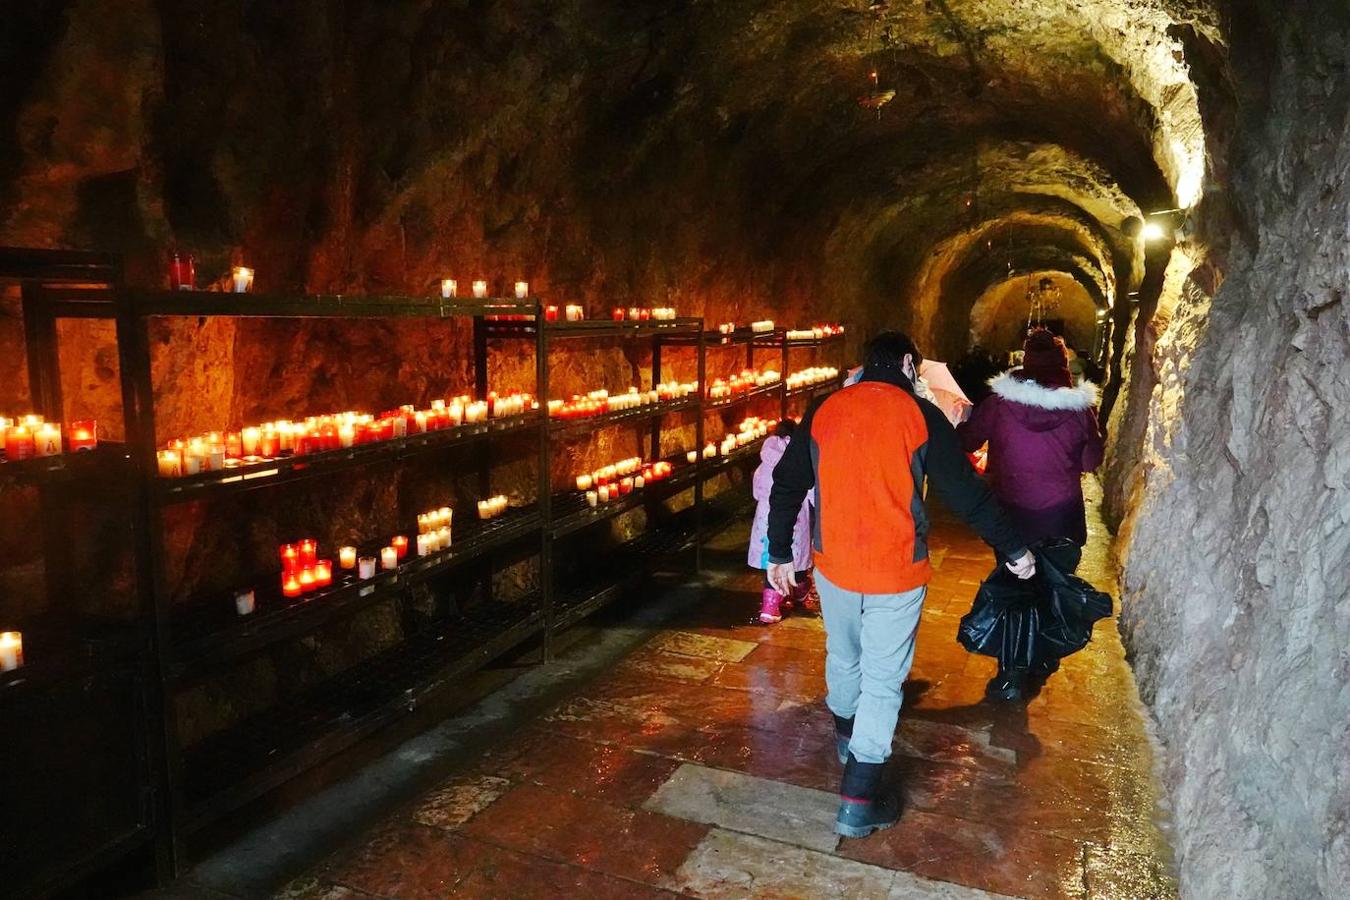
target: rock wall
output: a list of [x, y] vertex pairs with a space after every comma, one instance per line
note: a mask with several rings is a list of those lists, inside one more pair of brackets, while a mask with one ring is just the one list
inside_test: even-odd
[[[1149, 411], [1138, 466], [1133, 511], [1124, 571], [1123, 623], [1143, 695], [1154, 711], [1165, 746], [1166, 779], [1175, 803], [1183, 892], [1187, 897], [1343, 897], [1350, 879], [1350, 519], [1350, 308], [1345, 301], [1350, 269], [1350, 167], [1349, 9], [1339, 2], [1286, 4], [1241, 3], [1232, 12], [1233, 103], [1238, 123], [1223, 163], [1232, 178], [1211, 186], [1225, 195], [1228, 214], [1201, 221], [1210, 234], [1232, 244], [1220, 260], [1226, 279], [1211, 271], [1193, 273], [1148, 357], [1136, 354], [1136, 365], [1149, 365], [1148, 391], [1131, 396], [1131, 406]], [[1218, 119], [1227, 103], [1201, 86], [1201, 106]]]

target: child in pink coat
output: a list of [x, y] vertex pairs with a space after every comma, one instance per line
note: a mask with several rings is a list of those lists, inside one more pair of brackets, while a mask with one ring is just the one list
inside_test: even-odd
[[[789, 418], [778, 423], [774, 434], [766, 439], [761, 450], [761, 462], [753, 474], [752, 491], [757, 504], [749, 541], [748, 562], [751, 567], [762, 570], [768, 569], [767, 530], [770, 492], [772, 488], [774, 468], [785, 452], [795, 428], [795, 422]], [[811, 505], [814, 494], [808, 493], [794, 525], [793, 542], [793, 558], [797, 584], [792, 596], [783, 596], [765, 580], [762, 593], [762, 602], [759, 620], [766, 625], [780, 622], [784, 610], [808, 595], [811, 586], [810, 575], [812, 556], [811, 531]]]

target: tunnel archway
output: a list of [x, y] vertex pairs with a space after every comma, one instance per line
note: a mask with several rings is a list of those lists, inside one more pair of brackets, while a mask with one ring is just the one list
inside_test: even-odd
[[1000, 358], [1007, 358], [1009, 353], [1019, 349], [1028, 329], [1033, 323], [1033, 303], [1031, 298], [1044, 281], [1055, 294], [1055, 307], [1045, 311], [1036, 321], [1064, 339], [1067, 346], [1089, 360], [1099, 344], [1106, 307], [1098, 302], [1080, 282], [1070, 274], [1056, 270], [1035, 270], [1011, 275], [1006, 279], [989, 286], [972, 305], [970, 316], [969, 343], [971, 348], [978, 346]]

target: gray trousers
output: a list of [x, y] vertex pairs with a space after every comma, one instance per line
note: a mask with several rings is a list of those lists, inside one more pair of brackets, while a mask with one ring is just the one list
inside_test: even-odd
[[856, 719], [849, 750], [859, 762], [882, 763], [889, 757], [903, 699], [902, 689], [913, 662], [915, 639], [927, 587], [897, 594], [863, 594], [838, 588], [817, 570], [815, 575], [827, 638], [826, 678], [828, 707], [837, 716]]

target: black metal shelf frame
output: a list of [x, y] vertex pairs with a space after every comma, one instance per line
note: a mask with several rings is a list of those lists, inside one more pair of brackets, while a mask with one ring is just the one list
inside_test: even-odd
[[[790, 398], [825, 390], [824, 384], [787, 392], [783, 380], [716, 403], [705, 399], [708, 350], [744, 346], [747, 364], [769, 352], [786, 378], [789, 350], [805, 344], [787, 341], [784, 331], [709, 333], [701, 320], [545, 322], [537, 300], [267, 295], [126, 290], [116, 262], [76, 254], [51, 259], [48, 271], [61, 276], [24, 288], [35, 411], [60, 417], [60, 380], [55, 367], [55, 320], [63, 317], [112, 319], [116, 326], [127, 441], [86, 455], [0, 466], [0, 478], [42, 484], [105, 479], [112, 470], [131, 488], [138, 582], [145, 606], [147, 690], [145, 701], [150, 779], [147, 830], [153, 837], [161, 881], [183, 868], [185, 837], [330, 757], [418, 706], [422, 699], [531, 639], [538, 639], [547, 659], [554, 635], [621, 596], [663, 563], [692, 548], [694, 567], [701, 567], [703, 537], [727, 519], [727, 495], [706, 499], [707, 481], [757, 458], [759, 440], [716, 458], [672, 458], [672, 476], [593, 509], [580, 492], [555, 489], [550, 467], [560, 445], [581, 435], [618, 427], [648, 429], [651, 449], [642, 456], [657, 459], [668, 417], [695, 414], [696, 449], [705, 446], [705, 418], [774, 397], [783, 415]], [[662, 381], [662, 346], [687, 346], [697, 353], [697, 395], [578, 420], [551, 420], [544, 411], [178, 479], [159, 478], [149, 331], [153, 319], [177, 316], [288, 318], [407, 318], [472, 320], [474, 391], [486, 396], [491, 341], [532, 341], [538, 398], [549, 398], [550, 360], [556, 341], [650, 341], [652, 386]], [[490, 443], [500, 438], [530, 436], [536, 440], [538, 481], [535, 502], [496, 519], [457, 529], [455, 546], [363, 581], [338, 571], [334, 585], [299, 598], [285, 599], [276, 587], [255, 588], [257, 611], [236, 617], [226, 597], [171, 604], [164, 567], [165, 513], [173, 504], [214, 499], [472, 446], [483, 496], [490, 488]], [[514, 603], [498, 599], [485, 587], [466, 610], [438, 605], [440, 618], [421, 624], [395, 645], [190, 747], [182, 746], [171, 710], [173, 693], [255, 653], [382, 602], [405, 599], [412, 586], [476, 562], [481, 585], [500, 555], [513, 548], [538, 554], [539, 589]], [[559, 586], [553, 564], [554, 543], [634, 509], [649, 509], [648, 528], [610, 554], [605, 569], [583, 585]], [[665, 513], [665, 501], [692, 490], [693, 503], [673, 517]], [[19, 253], [13, 264], [32, 267], [32, 258]]]
[[[131, 446], [104, 440], [95, 450], [0, 464], [0, 485], [36, 489], [44, 512], [40, 536], [48, 609], [69, 620], [55, 631], [25, 625], [26, 665], [0, 677], [0, 709], [9, 714], [26, 708], [47, 707], [53, 697], [72, 691], [81, 696], [103, 696], [101, 688], [123, 684], [132, 707], [126, 744], [109, 735], [107, 747], [122, 746], [134, 760], [134, 770], [119, 773], [119, 781], [140, 796], [132, 819], [108, 824], [101, 835], [88, 835], [88, 844], [60, 859], [10, 867], [7, 886], [18, 896], [55, 894], [95, 871], [153, 847], [156, 871], [162, 878], [168, 874], [168, 860], [158, 839], [163, 821], [156, 798], [164, 773], [155, 735], [164, 714], [156, 678], [157, 658], [152, 637], [153, 614], [138, 576], [146, 538]], [[21, 284], [25, 349], [32, 409], [52, 422], [64, 419], [57, 311], [49, 299], [53, 290], [68, 292], [80, 318], [115, 318], [111, 306], [75, 303], [78, 299], [116, 295], [124, 279], [119, 258], [81, 251], [0, 248], [0, 280]], [[72, 584], [71, 568], [65, 564], [69, 541], [60, 507], [74, 499], [112, 503], [131, 512], [126, 521], [129, 546], [138, 566], [134, 596], [140, 601], [131, 619], [99, 623], [68, 616], [68, 598], [89, 593], [90, 584]], [[26, 782], [48, 791], [36, 772]]]

